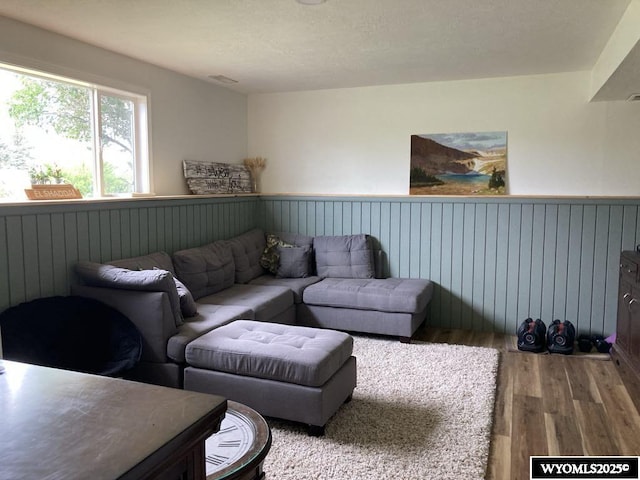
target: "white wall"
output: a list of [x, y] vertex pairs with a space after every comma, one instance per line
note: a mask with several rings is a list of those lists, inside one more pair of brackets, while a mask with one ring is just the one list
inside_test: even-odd
[[592, 70], [591, 77], [591, 97], [599, 100], [624, 99], [637, 92], [636, 86], [640, 80], [637, 67], [639, 54], [633, 52], [640, 43], [640, 0], [632, 0], [600, 55]]
[[68, 75], [118, 88], [149, 94], [150, 117], [152, 130], [151, 146], [153, 183], [152, 190], [161, 195], [188, 193], [182, 170], [182, 159], [204, 160], [233, 163], [240, 163], [247, 153], [247, 100], [246, 96], [215, 85], [179, 74], [15, 21], [0, 16], [0, 60], [33, 68], [40, 68], [62, 75]]
[[589, 103], [590, 72], [561, 74], [301, 92], [249, 95], [249, 155], [267, 156], [268, 164], [261, 179], [264, 193], [407, 194], [409, 182], [410, 135], [415, 134], [482, 131], [508, 131], [508, 177], [511, 195], [607, 195], [640, 196], [640, 103], [614, 102]]
[[24, 24], [0, 17], [0, 60], [52, 68], [56, 73], [81, 76], [90, 81], [104, 81], [110, 86], [149, 93], [151, 110], [153, 191], [164, 195], [188, 193], [180, 165], [184, 158], [237, 163], [248, 154], [268, 157], [268, 165], [261, 182], [264, 193], [408, 194], [410, 134], [502, 130], [508, 131], [510, 193], [532, 195], [640, 195], [640, 103], [610, 102], [589, 103], [590, 72], [535, 76], [255, 95], [248, 97], [222, 88]]

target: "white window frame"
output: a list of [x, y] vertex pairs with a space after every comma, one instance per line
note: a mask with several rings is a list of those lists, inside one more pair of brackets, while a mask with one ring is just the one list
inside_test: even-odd
[[83, 75], [79, 72], [65, 73], [52, 73], [55, 68], [50, 67], [45, 70], [37, 66], [33, 67], [22, 66], [11, 62], [5, 62], [0, 55], [0, 68], [21, 74], [91, 89], [91, 109], [94, 157], [93, 170], [94, 196], [88, 199], [112, 198], [119, 195], [105, 194], [102, 178], [102, 160], [100, 153], [100, 133], [101, 129], [99, 112], [100, 104], [99, 100], [101, 95], [117, 96], [133, 103], [133, 136], [134, 190], [132, 196], [151, 193], [150, 138], [150, 130], [148, 110], [149, 98], [149, 93], [137, 88], [127, 86], [119, 88], [107, 86], [108, 80], [94, 81], [81, 80]]

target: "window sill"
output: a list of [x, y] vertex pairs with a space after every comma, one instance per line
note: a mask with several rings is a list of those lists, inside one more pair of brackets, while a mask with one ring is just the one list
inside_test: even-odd
[[121, 196], [92, 198], [72, 199], [46, 200], [9, 200], [5, 201], [0, 199], [0, 207], [22, 206], [55, 205], [63, 205], [67, 204], [72, 205], [78, 205], [125, 202], [172, 200], [216, 198], [259, 197], [260, 193], [250, 193], [242, 194], [239, 193], [235, 194], [215, 194], [199, 195], [189, 194], [167, 195], [140, 194], [128, 196]]

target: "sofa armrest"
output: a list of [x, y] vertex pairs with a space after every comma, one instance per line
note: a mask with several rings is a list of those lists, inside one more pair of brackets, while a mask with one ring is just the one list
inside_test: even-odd
[[145, 291], [117, 289], [79, 285], [72, 285], [72, 295], [96, 299], [118, 310], [133, 322], [141, 334], [143, 343], [142, 356], [143, 361], [163, 363], [167, 361], [167, 347], [168, 339], [177, 332], [174, 318], [169, 298], [166, 292]]

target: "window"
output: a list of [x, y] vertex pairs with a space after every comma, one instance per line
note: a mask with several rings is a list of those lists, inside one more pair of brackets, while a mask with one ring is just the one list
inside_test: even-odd
[[21, 201], [26, 199], [24, 189], [39, 183], [70, 183], [79, 190], [85, 198], [126, 195], [135, 192], [149, 192], [149, 182], [147, 141], [146, 96], [0, 64], [0, 201]]

